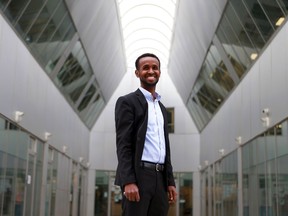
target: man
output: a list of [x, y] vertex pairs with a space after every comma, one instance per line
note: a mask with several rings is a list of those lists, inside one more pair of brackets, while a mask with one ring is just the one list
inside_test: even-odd
[[177, 196], [170, 156], [170, 148], [167, 125], [167, 115], [165, 107], [160, 101], [160, 96], [156, 91], [156, 85], [160, 76], [160, 60], [156, 55], [149, 53], [145, 53], [137, 58], [134, 65], [136, 66], [135, 75], [139, 78], [141, 86], [136, 91], [124, 96], [119, 97], [116, 103], [115, 110], [115, 116], [116, 136], [118, 165], [116, 175], [115, 184], [120, 186], [123, 193], [122, 208], [124, 216], [166, 216], [168, 212], [169, 204], [175, 202]]

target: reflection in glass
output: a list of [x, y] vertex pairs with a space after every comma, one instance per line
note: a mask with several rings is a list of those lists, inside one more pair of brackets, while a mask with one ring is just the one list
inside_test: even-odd
[[234, 152], [230, 154], [219, 162], [215, 164], [215, 187], [213, 191], [215, 199], [214, 207], [217, 215], [237, 215], [238, 207], [238, 200], [237, 196], [238, 188], [237, 189], [238, 181], [237, 158], [237, 154], [235, 150]]
[[87, 92], [86, 92], [84, 97], [78, 107], [78, 109], [80, 112], [84, 110], [87, 106], [92, 98], [96, 91], [96, 87], [93, 85], [91, 85]]
[[177, 173], [177, 178], [179, 181], [179, 190], [180, 190], [178, 198], [179, 200], [179, 215], [188, 216], [192, 216], [193, 214], [193, 204], [192, 206], [193, 200], [193, 180], [192, 173]]
[[197, 96], [200, 102], [202, 107], [204, 108], [212, 114], [216, 111], [223, 99], [223, 97], [208, 84], [204, 83], [203, 84], [197, 93]]
[[95, 188], [95, 196], [94, 211], [94, 215], [97, 216], [107, 215], [108, 199], [107, 194], [108, 196], [109, 186], [109, 172], [103, 171], [96, 171]]

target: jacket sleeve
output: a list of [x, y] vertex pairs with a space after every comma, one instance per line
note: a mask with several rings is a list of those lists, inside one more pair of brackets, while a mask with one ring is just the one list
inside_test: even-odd
[[115, 108], [115, 115], [116, 137], [116, 144], [118, 164], [117, 171], [118, 180], [117, 181], [121, 187], [129, 183], [136, 183], [136, 177], [134, 168], [135, 152], [135, 146], [133, 146], [133, 142], [134, 116], [135, 112], [133, 108], [129, 103], [126, 97], [124, 95], [117, 100]]

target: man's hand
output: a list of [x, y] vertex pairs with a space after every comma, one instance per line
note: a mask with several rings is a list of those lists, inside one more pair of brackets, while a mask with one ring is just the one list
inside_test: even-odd
[[123, 194], [124, 194], [125, 197], [130, 201], [134, 201], [139, 202], [140, 200], [139, 190], [137, 185], [133, 183], [125, 185]]
[[169, 202], [170, 204], [175, 203], [177, 196], [176, 187], [174, 186], [168, 186], [168, 196]]

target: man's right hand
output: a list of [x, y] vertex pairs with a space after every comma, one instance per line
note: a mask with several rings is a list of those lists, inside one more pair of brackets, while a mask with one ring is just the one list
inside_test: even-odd
[[123, 193], [126, 198], [130, 201], [135, 202], [135, 201], [138, 202], [140, 201], [140, 198], [138, 186], [134, 183], [130, 183], [132, 184], [128, 184], [124, 186], [124, 191]]

